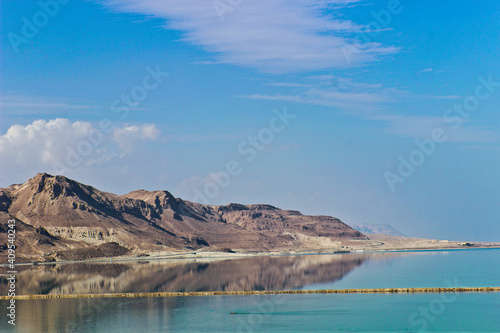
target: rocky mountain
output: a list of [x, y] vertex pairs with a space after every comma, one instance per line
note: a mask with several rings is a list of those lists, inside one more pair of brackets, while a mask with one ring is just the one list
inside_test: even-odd
[[395, 228], [389, 224], [364, 224], [362, 225], [354, 225], [352, 226], [354, 229], [359, 231], [364, 234], [382, 234], [391, 236], [395, 236], [406, 237], [405, 235]]
[[297, 211], [285, 210], [269, 205], [252, 205], [230, 204], [223, 206], [205, 205], [176, 198], [166, 191], [134, 191], [125, 195], [118, 195], [101, 191], [65, 177], [40, 173], [23, 184], [9, 186], [0, 190], [0, 249], [5, 256], [7, 236], [7, 220], [14, 217], [17, 222], [17, 241], [19, 258], [38, 256], [45, 260], [93, 258], [127, 254], [148, 254], [181, 249], [197, 249], [201, 247], [216, 249], [225, 248], [261, 251], [291, 249], [299, 250], [310, 249], [333, 248], [339, 239], [365, 239], [364, 235], [335, 218], [327, 216], [306, 216]]

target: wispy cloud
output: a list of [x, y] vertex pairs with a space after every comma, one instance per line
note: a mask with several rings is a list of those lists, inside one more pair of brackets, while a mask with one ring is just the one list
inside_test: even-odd
[[[347, 67], [376, 60], [381, 56], [397, 52], [396, 47], [373, 42], [361, 45], [351, 36], [363, 31], [366, 27], [341, 18], [343, 8], [357, 4], [359, 0], [337, 0], [333, 1], [317, 0], [306, 1], [292, 0], [257, 0], [240, 2], [224, 12], [223, 21], [219, 12], [214, 7], [215, 1], [197, 0], [170, 0], [166, 1], [148, 0], [99, 0], [103, 3], [118, 11], [144, 14], [165, 19], [165, 28], [183, 31], [183, 41], [202, 47], [213, 55], [214, 58], [203, 62], [223, 63], [255, 68], [267, 72], [296, 72]], [[355, 43], [359, 46], [359, 50], [347, 61], [341, 49], [342, 45]]]
[[4, 94], [0, 96], [0, 108], [7, 111], [13, 110], [17, 113], [29, 114], [33, 113], [38, 114], [45, 111], [56, 112], [63, 110], [82, 110], [95, 108], [95, 106], [81, 103], [80, 101], [58, 98], [50, 98], [39, 96], [27, 96], [16, 94]]
[[382, 109], [383, 105], [409, 95], [407, 92], [391, 88], [387, 88], [380, 84], [373, 84], [357, 82], [350, 78], [338, 77], [331, 75], [321, 75], [317, 76], [311, 76], [304, 78], [304, 84], [287, 83], [274, 83], [275, 87], [294, 88], [291, 92], [287, 91], [283, 93], [267, 94], [258, 94], [242, 95], [238, 97], [253, 99], [266, 100], [276, 100], [306, 104], [327, 106], [336, 108], [337, 112], [345, 114], [363, 115], [370, 114]]
[[297, 83], [278, 82], [274, 82], [270, 83], [266, 83], [265, 85], [271, 86], [282, 87], [289, 87], [298, 88], [309, 87], [313, 86], [311, 84]]
[[500, 133], [496, 130], [477, 126], [473, 124], [465, 123], [458, 129], [453, 129], [451, 125], [441, 116], [405, 115], [384, 115], [372, 117], [372, 119], [384, 122], [388, 125], [383, 129], [387, 133], [403, 137], [422, 139], [427, 139], [431, 138], [432, 132], [435, 128], [440, 128], [444, 130], [447, 136], [447, 142], [452, 143], [500, 143]]
[[[281, 91], [270, 94], [258, 94], [242, 95], [237, 97], [261, 100], [272, 100], [331, 107], [339, 114], [351, 115], [367, 120], [383, 123], [382, 127], [377, 126], [378, 129], [385, 133], [403, 137], [423, 139], [430, 137], [433, 129], [439, 127], [444, 129], [448, 134], [448, 143], [495, 143], [500, 142], [500, 134], [496, 130], [482, 128], [465, 122], [459, 130], [453, 130], [450, 125], [440, 116], [421, 114], [397, 114], [402, 111], [397, 107], [400, 103], [407, 104], [413, 102], [417, 103], [427, 100], [459, 100], [463, 97], [456, 95], [419, 95], [395, 88], [387, 87], [381, 84], [357, 82], [351, 78], [339, 77], [332, 75], [317, 75], [303, 78], [301, 83], [293, 83], [277, 82], [266, 84], [274, 86]], [[440, 110], [436, 110], [439, 114]]]
[[[392, 87], [387, 87], [379, 83], [373, 83], [359, 82], [351, 78], [327, 74], [302, 77], [299, 82], [276, 82], [264, 83], [264, 85], [276, 87], [272, 93], [258, 93], [236, 96], [238, 97], [259, 100], [270, 100], [333, 107], [336, 113], [357, 116], [369, 120], [382, 120], [385, 115], [398, 113], [397, 105], [408, 103], [413, 101], [417, 103], [427, 100], [459, 100], [462, 96], [454, 95], [438, 95], [418, 94]], [[418, 115], [414, 117], [422, 117], [422, 121], [426, 121], [425, 115]]]
[[457, 100], [462, 98], [461, 96], [457, 95], [419, 95], [414, 97], [418, 97], [422, 99], [426, 99], [443, 100]]

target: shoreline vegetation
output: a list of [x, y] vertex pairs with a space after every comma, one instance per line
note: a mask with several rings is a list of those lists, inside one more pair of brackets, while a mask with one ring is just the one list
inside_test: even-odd
[[117, 293], [95, 294], [70, 294], [48, 295], [27, 295], [5, 296], [0, 296], [0, 300], [9, 300], [13, 299], [18, 300], [43, 299], [76, 298], [94, 298], [117, 297], [129, 298], [136, 297], [182, 297], [203, 296], [258, 295], [296, 294], [363, 294], [408, 293], [458, 293], [473, 292], [477, 293], [492, 292], [500, 292], [500, 287], [457, 287], [453, 288], [388, 288], [366, 289], [338, 289], [316, 290], [277, 290], [255, 291], [215, 291], [193, 292], [163, 292], [141, 293]]

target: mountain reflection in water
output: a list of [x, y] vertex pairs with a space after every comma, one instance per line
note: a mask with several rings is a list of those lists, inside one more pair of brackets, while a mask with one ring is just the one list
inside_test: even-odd
[[[268, 256], [218, 260], [211, 259], [155, 260], [140, 262], [112, 263], [91, 263], [57, 264], [20, 267], [16, 286], [18, 295], [29, 294], [76, 294], [99, 293], [156, 292], [201, 291], [231, 291], [299, 289], [310, 284], [337, 281], [368, 260], [378, 260], [399, 255], [402, 253], [367, 254], [302, 255], [292, 256]], [[6, 294], [7, 280], [3, 275], [0, 281], [0, 293]]]

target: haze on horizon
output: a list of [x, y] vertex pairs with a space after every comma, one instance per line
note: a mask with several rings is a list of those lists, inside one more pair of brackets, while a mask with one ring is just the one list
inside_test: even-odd
[[312, 215], [332, 215], [349, 224], [390, 224], [409, 236], [469, 241], [498, 241], [500, 237], [500, 67], [498, 56], [500, 49], [500, 5], [497, 1], [471, 2], [324, 0], [301, 1], [101, 0], [77, 1], [57, 0], [25, 1], [0, 1], [0, 187], [24, 182], [39, 172], [63, 175], [106, 191], [122, 194], [138, 189], [165, 190], [186, 200], [212, 204], [243, 203], [266, 203]]

